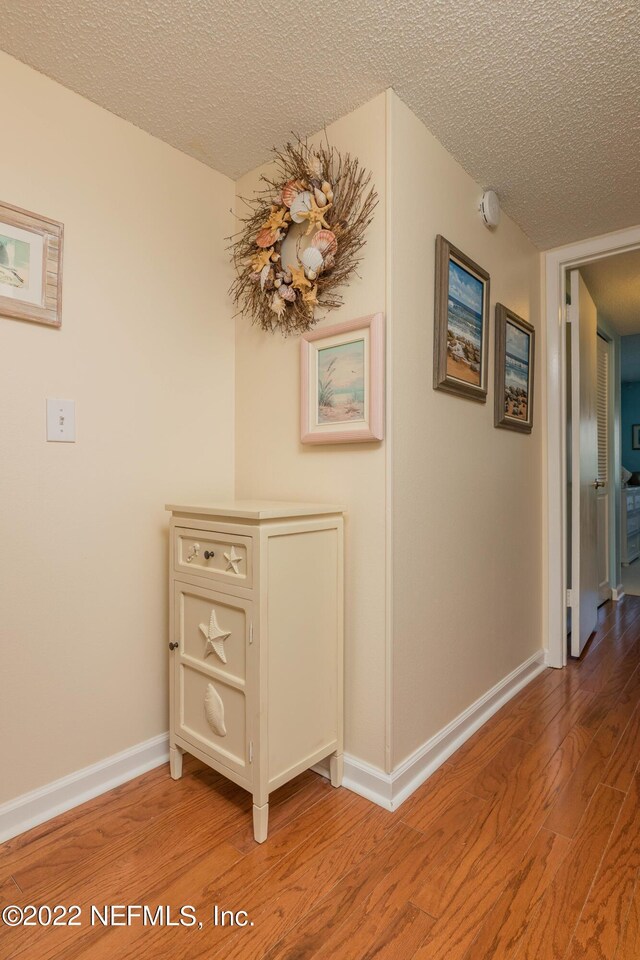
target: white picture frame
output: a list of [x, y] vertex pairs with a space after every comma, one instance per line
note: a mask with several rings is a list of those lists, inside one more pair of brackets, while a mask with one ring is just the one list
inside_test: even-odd
[[301, 442], [315, 444], [379, 441], [384, 439], [384, 319], [382, 313], [376, 313], [356, 320], [304, 333], [301, 340]]

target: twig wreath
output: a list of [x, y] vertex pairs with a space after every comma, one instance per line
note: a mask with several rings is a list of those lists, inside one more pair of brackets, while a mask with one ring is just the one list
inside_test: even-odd
[[265, 186], [251, 199], [244, 200], [251, 211], [231, 245], [236, 277], [230, 292], [239, 312], [250, 316], [253, 323], [270, 332], [279, 329], [284, 335], [308, 330], [316, 322], [315, 307], [334, 309], [344, 302], [336, 289], [347, 283], [360, 259], [358, 255], [365, 243], [364, 235], [372, 219], [378, 196], [370, 185], [371, 177], [349, 153], [343, 156], [329, 145], [316, 147], [298, 139], [275, 153], [277, 177], [273, 179], [263, 175], [261, 179]]

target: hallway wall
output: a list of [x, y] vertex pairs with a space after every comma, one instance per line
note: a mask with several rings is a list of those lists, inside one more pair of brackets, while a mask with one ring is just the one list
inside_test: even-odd
[[[387, 696], [386, 491], [386, 443], [365, 443], [310, 446], [301, 443], [299, 417], [300, 340], [296, 335], [285, 339], [278, 333], [267, 334], [253, 326], [244, 316], [236, 320], [236, 496], [319, 501], [345, 505], [345, 751], [381, 769], [386, 765]], [[318, 328], [386, 309], [386, 213], [385, 97], [384, 93], [326, 128], [329, 142], [342, 152], [351, 152], [371, 174], [380, 199], [357, 275], [341, 290], [345, 303], [318, 324]], [[269, 166], [263, 166], [241, 178], [236, 185], [238, 198], [252, 195]], [[238, 199], [238, 213], [243, 216], [243, 206]]]
[[[492, 687], [542, 648], [542, 528], [544, 420], [543, 326], [540, 315], [540, 254], [513, 221], [503, 214], [497, 229], [486, 229], [477, 211], [482, 190], [395, 94], [391, 95], [389, 164], [391, 173], [390, 274], [392, 278], [393, 352], [393, 767], [397, 766]], [[432, 389], [435, 235], [441, 234], [491, 273], [489, 393], [485, 405]], [[493, 427], [495, 305], [498, 300], [532, 323], [537, 330], [534, 426], [531, 436]]]
[[[3, 110], [0, 170], [1, 200], [64, 222], [65, 231], [62, 329], [0, 318], [0, 650], [0, 725], [5, 753], [17, 749], [20, 762], [3, 762], [0, 803], [163, 733], [168, 727], [167, 624], [168, 519], [165, 502], [230, 495], [233, 488], [234, 342], [227, 288], [231, 275], [223, 238], [232, 232], [233, 182], [0, 52], [0, 89], [10, 93], [11, 106]], [[45, 397], [76, 399], [77, 443], [45, 442]]]
[[[1, 431], [4, 554], [2, 643], [13, 655], [2, 688], [2, 723], [10, 742], [33, 744], [30, 763], [11, 770], [1, 802], [166, 730], [166, 501], [232, 495], [237, 496], [331, 501], [346, 506], [346, 751], [386, 774], [541, 646], [542, 366], [537, 363], [535, 425], [532, 437], [493, 429], [493, 309], [488, 402], [483, 406], [432, 390], [434, 236], [440, 232], [490, 270], [493, 304], [498, 298], [536, 325], [540, 350], [539, 254], [506, 216], [493, 234], [481, 224], [477, 211], [480, 189], [391, 90], [328, 127], [329, 141], [370, 169], [380, 198], [358, 274], [345, 289], [345, 305], [320, 322], [320, 327], [384, 310], [388, 346], [387, 431], [384, 443], [312, 447], [299, 443], [299, 339], [263, 334], [240, 317], [233, 326], [227, 290], [232, 276], [224, 241], [235, 229], [230, 207], [255, 189], [266, 165], [232, 182], [0, 54], [0, 78], [20, 89], [21, 107], [6, 122], [16, 148], [0, 157], [0, 171], [12, 202], [65, 221], [65, 314], [61, 332], [11, 321], [1, 321], [2, 402], [9, 413]], [[78, 443], [64, 446], [44, 442], [44, 397], [71, 396], [78, 402]], [[39, 155], [36, 145], [43, 132], [51, 135], [51, 155]]]

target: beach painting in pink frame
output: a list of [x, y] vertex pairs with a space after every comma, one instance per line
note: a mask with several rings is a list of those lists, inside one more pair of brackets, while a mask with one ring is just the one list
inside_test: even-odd
[[384, 435], [384, 320], [381, 312], [366, 317], [303, 334], [301, 341], [301, 442], [306, 443], [343, 443], [382, 440]]

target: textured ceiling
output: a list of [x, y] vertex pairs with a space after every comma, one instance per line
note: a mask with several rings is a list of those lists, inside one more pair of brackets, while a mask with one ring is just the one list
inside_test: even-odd
[[640, 3], [636, 0], [328, 0], [315, 4], [293, 0], [67, 0], [0, 0], [0, 48], [185, 152], [234, 177], [266, 160], [271, 146], [282, 144], [292, 131], [309, 134], [391, 85], [479, 184], [497, 189], [505, 207], [535, 243], [544, 248], [640, 222], [639, 160], [640, 152]]
[[581, 268], [581, 273], [600, 314], [613, 326], [621, 336], [640, 334], [640, 249], [597, 260]]

